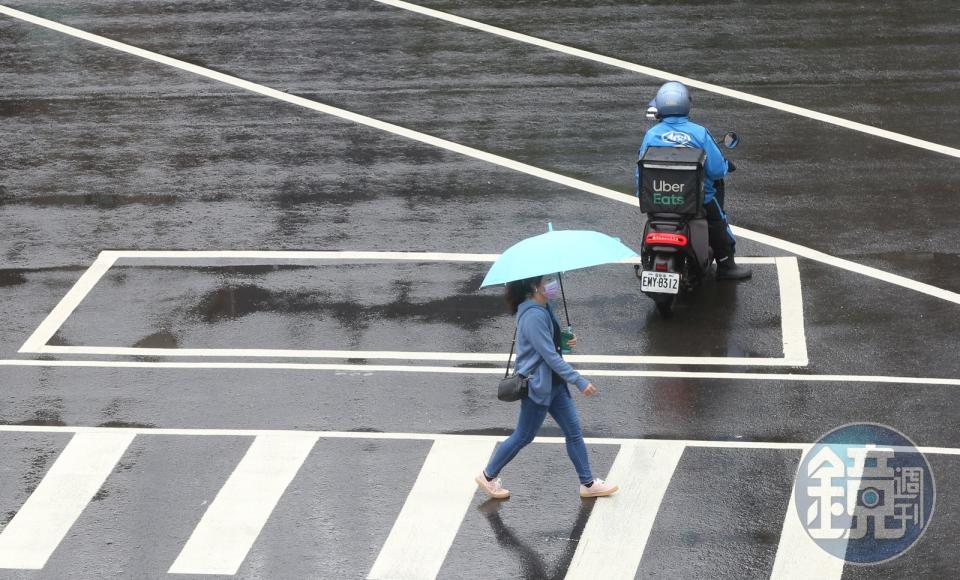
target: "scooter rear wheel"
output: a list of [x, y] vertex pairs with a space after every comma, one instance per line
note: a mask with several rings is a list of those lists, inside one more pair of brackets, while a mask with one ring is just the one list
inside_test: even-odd
[[665, 294], [658, 293], [650, 295], [654, 301], [658, 311], [661, 316], [666, 319], [671, 318], [673, 314], [673, 308], [676, 298], [676, 294]]

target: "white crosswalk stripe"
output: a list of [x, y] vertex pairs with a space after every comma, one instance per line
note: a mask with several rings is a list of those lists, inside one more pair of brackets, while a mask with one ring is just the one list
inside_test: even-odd
[[[198, 522], [169, 569], [170, 574], [237, 575], [274, 510], [320, 438], [401, 439], [434, 440], [418, 476], [372, 566], [366, 573], [369, 579], [436, 579], [462, 526], [468, 508], [478, 492], [473, 479], [491, 455], [500, 437], [479, 436], [251, 431], [253, 441]], [[685, 449], [706, 443], [689, 441], [595, 440], [593, 444], [619, 445], [619, 450], [607, 477], [622, 487], [618, 495], [596, 501], [567, 570], [566, 578], [633, 578], [642, 567], [642, 558], [662, 502]], [[79, 428], [39, 484], [6, 527], [0, 530], [0, 569], [42, 569], [137, 435], [152, 434], [133, 430]], [[840, 579], [844, 562], [825, 553], [809, 539], [796, 514], [791, 493], [771, 578], [778, 580], [811, 577]], [[765, 448], [802, 449], [808, 446], [792, 444], [710, 444], [705, 446], [737, 446]], [[560, 443], [562, 439], [542, 438], [537, 443]], [[30, 431], [37, 429], [4, 427], [0, 432], [13, 430]]]
[[393, 527], [389, 536], [368, 576], [372, 580], [400, 580], [431, 579], [436, 577], [452, 544], [477, 489], [474, 478], [485, 464], [495, 446], [495, 442], [484, 440], [437, 440], [433, 445], [402, 510]]
[[622, 444], [608, 476], [611, 482], [615, 482], [622, 488], [617, 494], [596, 504], [581, 537], [566, 576], [566, 580], [576, 580], [634, 578], [663, 497], [672, 478], [685, 446], [683, 442], [666, 441], [653, 445], [638, 443]]
[[[815, 543], [804, 528], [796, 509], [795, 494], [791, 492], [772, 573], [771, 580], [804, 580], [808, 578], [816, 578], [824, 580], [841, 580], [844, 566], [844, 561], [826, 552]], [[806, 449], [800, 459], [799, 467], [803, 465], [804, 458], [810, 449]]]
[[318, 438], [316, 434], [257, 435], [244, 456], [205, 513], [169, 571], [173, 574], [210, 574], [235, 575], [280, 498], [314, 446]]
[[100, 432], [75, 434], [25, 503], [0, 534], [0, 568], [17, 569], [42, 569], [51, 555], [90, 501], [99, 490], [135, 436], [130, 432]]

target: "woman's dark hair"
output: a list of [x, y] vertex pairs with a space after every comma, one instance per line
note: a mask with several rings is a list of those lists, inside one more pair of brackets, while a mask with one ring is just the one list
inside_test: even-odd
[[519, 305], [535, 292], [543, 277], [542, 275], [521, 280], [514, 281], [507, 283], [504, 296], [511, 314], [517, 314]]

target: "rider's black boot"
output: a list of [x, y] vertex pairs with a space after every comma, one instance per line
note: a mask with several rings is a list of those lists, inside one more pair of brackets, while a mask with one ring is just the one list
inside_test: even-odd
[[716, 278], [719, 280], [742, 280], [751, 278], [752, 274], [752, 269], [742, 266], [736, 264], [732, 254], [722, 261], [718, 260], [717, 265], [718, 265]]

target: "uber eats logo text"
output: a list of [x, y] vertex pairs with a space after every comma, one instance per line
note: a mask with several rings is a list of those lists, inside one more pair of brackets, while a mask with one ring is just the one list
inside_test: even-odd
[[653, 203], [660, 205], [672, 205], [676, 206], [685, 204], [685, 198], [683, 194], [684, 190], [685, 184], [680, 184], [670, 183], [661, 179], [653, 181]]

